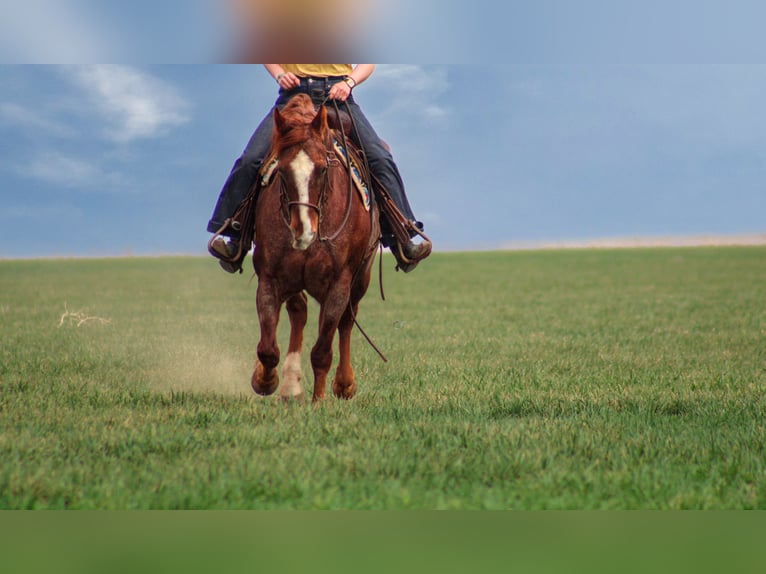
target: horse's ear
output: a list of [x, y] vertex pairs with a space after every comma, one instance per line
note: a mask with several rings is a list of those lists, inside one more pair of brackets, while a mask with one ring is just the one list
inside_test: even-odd
[[285, 121], [282, 115], [277, 107], [274, 107], [273, 113], [273, 117], [275, 129], [277, 133], [281, 133], [284, 131]]
[[315, 117], [312, 122], [311, 127], [312, 130], [321, 135], [324, 135], [328, 129], [327, 111], [324, 105], [321, 105]]

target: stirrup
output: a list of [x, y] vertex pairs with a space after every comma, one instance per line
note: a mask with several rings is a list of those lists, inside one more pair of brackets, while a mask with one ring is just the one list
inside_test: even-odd
[[[208, 250], [211, 255], [216, 258], [222, 263], [228, 264], [234, 268], [234, 273], [238, 270], [241, 275], [243, 272], [242, 266], [247, 253], [244, 249], [241, 240], [238, 244], [237, 253], [233, 256], [227, 256], [215, 250], [213, 245], [217, 239], [224, 237], [223, 232], [229, 228], [237, 232], [241, 226], [239, 222], [232, 219], [228, 218], [217, 232], [215, 232], [208, 242]], [[224, 267], [224, 269], [229, 270]]]
[[410, 241], [416, 235], [421, 237], [424, 243], [418, 244], [427, 246], [421, 253], [414, 257], [408, 257], [404, 252], [403, 243], [395, 238], [395, 244], [391, 249], [397, 262], [396, 271], [402, 270], [405, 274], [413, 270], [419, 262], [427, 258], [432, 253], [432, 243], [429, 237], [412, 222], [407, 221], [406, 225], [412, 231]]

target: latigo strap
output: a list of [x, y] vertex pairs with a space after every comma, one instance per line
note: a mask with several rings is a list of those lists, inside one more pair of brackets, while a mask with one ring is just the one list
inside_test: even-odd
[[[251, 247], [254, 239], [254, 231], [255, 207], [260, 187], [260, 179], [252, 188], [250, 192], [240, 205], [231, 218], [226, 219], [222, 227], [213, 235], [208, 243], [208, 250], [210, 254], [237, 267], [240, 273], [244, 272], [242, 266], [245, 258]], [[237, 253], [231, 257], [227, 257], [213, 249], [213, 243], [229, 229], [239, 234], [238, 247]]]
[[373, 186], [376, 198], [381, 211], [389, 224], [390, 229], [396, 241], [396, 245], [391, 247], [396, 249], [401, 261], [408, 264], [423, 260], [431, 254], [431, 248], [426, 250], [414, 259], [408, 258], [403, 252], [402, 246], [408, 244], [413, 236], [417, 235], [430, 242], [430, 239], [411, 221], [405, 217], [396, 205], [390, 195], [377, 178], [373, 175]]

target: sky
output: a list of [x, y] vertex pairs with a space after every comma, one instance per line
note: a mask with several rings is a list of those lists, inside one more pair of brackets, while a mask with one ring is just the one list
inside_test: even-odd
[[[766, 229], [766, 65], [693, 65], [559, 66], [379, 64], [372, 77], [355, 91], [356, 98], [381, 136], [391, 145], [414, 209], [438, 248], [448, 250], [495, 249], [521, 242], [648, 236], [763, 233]], [[0, 73], [0, 257], [202, 254], [208, 237], [205, 228], [222, 185], [254, 129], [276, 98], [276, 85], [260, 65], [8, 65]]]
[[764, 63], [766, 52], [762, 23], [766, 18], [766, 4], [760, 0], [577, 0], [381, 0], [135, 0], [0, 0], [0, 63], [213, 63], [229, 61], [244, 20], [230, 9], [233, 4], [280, 5], [299, 15], [309, 6], [330, 4], [343, 11], [343, 4], [365, 8], [353, 29], [362, 31], [354, 53], [369, 61], [408, 61], [461, 63], [502, 62], [513, 64], [601, 64]]
[[[381, 19], [358, 53], [381, 60], [453, 61], [449, 64], [379, 64], [372, 77], [354, 91], [358, 102], [394, 153], [416, 214], [439, 250], [496, 249], [527, 243], [630, 237], [763, 234], [766, 230], [766, 113], [766, 57], [759, 27], [766, 6], [746, 0], [731, 0], [724, 9], [712, 1], [640, 4], [585, 0], [578, 4], [558, 1], [482, 3], [393, 0], [377, 6]], [[102, 0], [29, 0], [6, 5], [0, 24], [0, 257], [95, 256], [205, 253], [207, 223], [223, 182], [253, 131], [276, 97], [276, 85], [260, 65], [223, 65], [231, 51], [232, 23], [216, 0], [110, 2]]]

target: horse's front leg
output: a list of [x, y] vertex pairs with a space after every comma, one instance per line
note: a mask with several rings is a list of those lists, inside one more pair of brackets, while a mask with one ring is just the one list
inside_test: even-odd
[[319, 334], [311, 353], [311, 360], [314, 377], [314, 390], [312, 400], [315, 402], [324, 398], [327, 377], [332, 361], [332, 345], [340, 320], [348, 306], [349, 294], [349, 280], [345, 281], [340, 280], [333, 286], [321, 306], [319, 318]]
[[267, 280], [259, 278], [257, 293], [257, 307], [260, 325], [261, 336], [257, 349], [257, 358], [253, 374], [251, 378], [251, 386], [255, 393], [262, 396], [268, 396], [275, 392], [279, 384], [279, 376], [276, 368], [279, 364], [280, 352], [277, 344], [276, 333], [281, 307], [281, 303], [276, 288]]
[[339, 361], [333, 381], [332, 386], [333, 393], [337, 398], [350, 399], [354, 397], [357, 387], [350, 357], [351, 337], [354, 323], [353, 318], [358, 310], [358, 303], [353, 306], [353, 316], [351, 311], [352, 305], [348, 306], [340, 321], [338, 329], [339, 337]]
[[304, 330], [307, 320], [307, 298], [304, 292], [287, 299], [286, 305], [291, 326], [289, 348], [282, 370], [282, 385], [280, 389], [280, 397], [285, 401], [292, 399], [298, 400], [302, 399], [303, 393], [301, 386], [302, 373], [301, 366], [301, 355]]
[[349, 400], [355, 396], [357, 388], [354, 372], [351, 363], [351, 337], [354, 325], [354, 319], [357, 315], [360, 302], [368, 289], [372, 264], [376, 253], [376, 247], [369, 252], [364, 271], [352, 287], [350, 301], [342, 317], [338, 327], [339, 337], [339, 360], [332, 386], [333, 392], [336, 397]]

